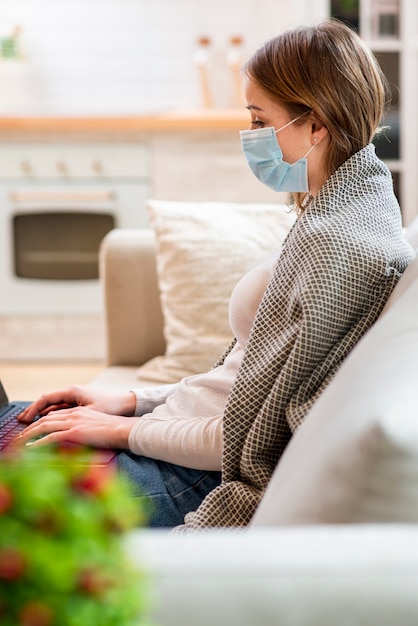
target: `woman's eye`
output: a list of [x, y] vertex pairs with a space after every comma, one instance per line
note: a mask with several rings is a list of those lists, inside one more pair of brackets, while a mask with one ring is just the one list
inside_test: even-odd
[[265, 123], [259, 120], [254, 120], [252, 121], [251, 122], [251, 126], [255, 128], [263, 128]]

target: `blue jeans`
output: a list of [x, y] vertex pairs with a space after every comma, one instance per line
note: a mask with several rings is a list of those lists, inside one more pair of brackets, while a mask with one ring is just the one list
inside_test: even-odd
[[197, 509], [207, 494], [221, 483], [221, 472], [198, 470], [186, 468], [177, 465], [155, 460], [128, 452], [120, 452], [117, 457], [119, 470], [129, 478], [132, 490], [132, 497], [136, 497], [148, 516], [148, 527], [172, 527], [183, 524], [185, 515], [189, 512]]

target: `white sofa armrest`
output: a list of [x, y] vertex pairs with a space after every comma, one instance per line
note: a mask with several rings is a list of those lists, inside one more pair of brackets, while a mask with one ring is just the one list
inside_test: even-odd
[[160, 530], [139, 530], [129, 535], [126, 547], [129, 556], [150, 578], [153, 603], [151, 620], [162, 626], [279, 626], [371, 626], [416, 625], [418, 610], [418, 530], [416, 525], [354, 525], [306, 526], [250, 530], [214, 530], [175, 536]]
[[139, 366], [155, 356], [164, 354], [165, 344], [163, 329], [163, 317], [161, 309], [156, 267], [154, 233], [149, 229], [114, 229], [106, 235], [101, 244], [99, 259], [99, 272], [103, 290], [105, 312], [106, 350], [106, 365]]

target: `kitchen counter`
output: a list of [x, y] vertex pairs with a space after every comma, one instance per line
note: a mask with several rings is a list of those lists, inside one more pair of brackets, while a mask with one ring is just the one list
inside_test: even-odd
[[101, 133], [111, 134], [118, 133], [126, 134], [149, 133], [185, 132], [192, 131], [213, 132], [236, 131], [248, 128], [250, 118], [248, 112], [244, 109], [200, 109], [129, 117], [122, 116], [90, 117], [0, 117], [0, 135], [40, 133], [44, 134]]

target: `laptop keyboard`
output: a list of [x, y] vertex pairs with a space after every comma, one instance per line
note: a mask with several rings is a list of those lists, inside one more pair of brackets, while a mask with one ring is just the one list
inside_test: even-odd
[[22, 412], [22, 407], [17, 407], [16, 409], [11, 411], [0, 423], [0, 451], [5, 449], [19, 433], [23, 431], [26, 425], [21, 423], [17, 420], [17, 416]]

